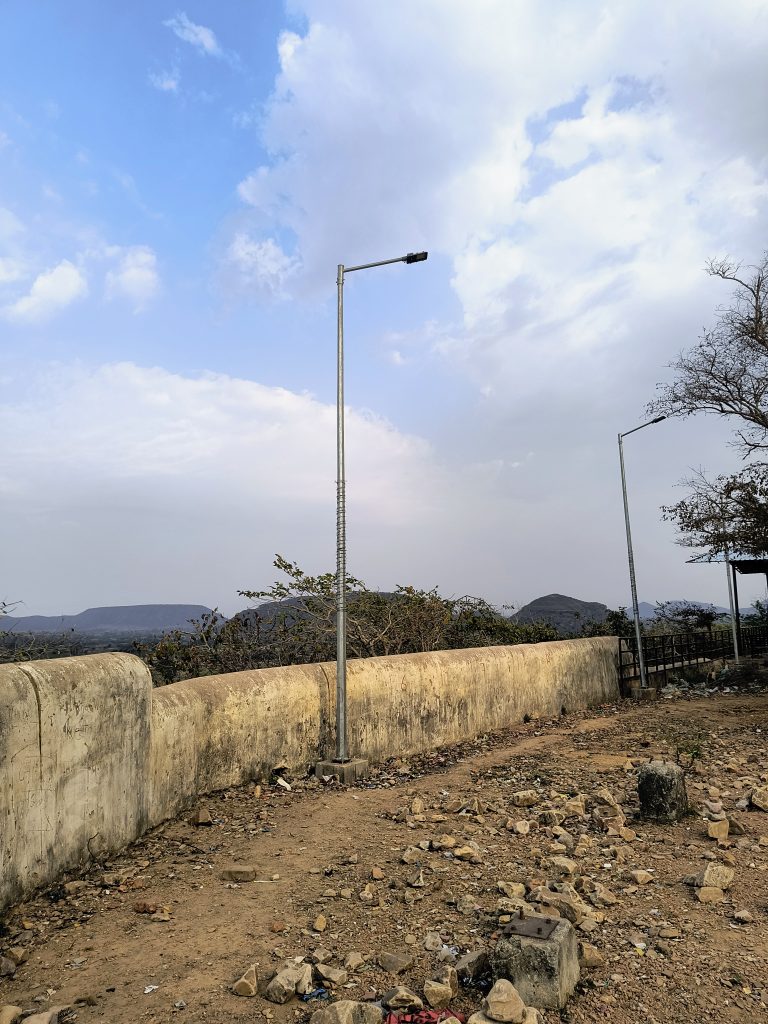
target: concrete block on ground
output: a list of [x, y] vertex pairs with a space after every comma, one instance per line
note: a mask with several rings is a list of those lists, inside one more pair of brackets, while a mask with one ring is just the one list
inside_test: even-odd
[[318, 779], [330, 777], [336, 777], [342, 785], [352, 785], [368, 777], [369, 773], [369, 763], [367, 759], [357, 758], [344, 762], [339, 762], [331, 760], [319, 761], [315, 767], [315, 774]]
[[559, 919], [552, 928], [550, 918], [540, 915], [530, 915], [524, 919], [527, 932], [535, 932], [540, 926], [542, 935], [506, 933], [500, 938], [490, 956], [492, 974], [495, 979], [504, 978], [512, 983], [526, 1005], [547, 1009], [562, 1009], [578, 983], [580, 975], [577, 936], [570, 921]]
[[659, 761], [653, 761], [641, 767], [638, 774], [638, 790], [641, 817], [664, 823], [672, 823], [681, 819], [688, 812], [688, 804], [684, 773], [680, 765]]

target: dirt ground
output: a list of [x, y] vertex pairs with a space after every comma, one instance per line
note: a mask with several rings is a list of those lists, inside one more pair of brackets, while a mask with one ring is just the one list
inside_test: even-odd
[[[322, 960], [340, 969], [353, 951], [367, 959], [331, 988], [330, 998], [375, 999], [397, 983], [419, 993], [441, 962], [494, 944], [511, 908], [498, 882], [524, 883], [531, 901], [540, 885], [570, 883], [590, 908], [576, 928], [589, 962], [565, 1011], [542, 1011], [541, 1020], [629, 1024], [699, 1024], [703, 1021], [768, 1022], [768, 813], [748, 806], [750, 791], [768, 782], [768, 696], [731, 695], [640, 704], [630, 702], [517, 728], [376, 770], [367, 785], [348, 789], [289, 779], [290, 791], [274, 779], [217, 794], [201, 802], [214, 823], [197, 826], [182, 818], [158, 828], [108, 863], [94, 865], [8, 913], [0, 930], [0, 952], [24, 950], [29, 955], [12, 978], [0, 978], [0, 1004], [15, 1003], [29, 1012], [71, 1003], [76, 1021], [157, 1022], [304, 1021], [327, 1001], [292, 999], [284, 1005], [235, 995], [231, 986], [252, 963], [265, 980], [289, 958], [307, 956], [323, 946]], [[638, 765], [655, 758], [677, 759], [684, 765], [693, 814], [668, 827], [635, 820]], [[689, 879], [712, 862], [733, 866], [734, 880], [721, 902], [701, 904]], [[621, 835], [607, 833], [590, 809], [605, 805], [605, 789], [627, 818]], [[450, 1007], [468, 1015], [480, 1008], [484, 984], [462, 988]], [[396, 978], [376, 963], [382, 952], [408, 954], [414, 963]], [[257, 879], [237, 884], [220, 877], [229, 864], [254, 865]], [[723, 844], [708, 836], [708, 820], [726, 813], [731, 834]], [[567, 814], [566, 801], [581, 793], [587, 798], [584, 813]], [[513, 793], [535, 790], [533, 806], [516, 806]], [[473, 862], [459, 859], [452, 851], [469, 844]], [[438, 949], [425, 949], [425, 936], [439, 932]], [[628, 874], [639, 868], [650, 873], [639, 882]]]

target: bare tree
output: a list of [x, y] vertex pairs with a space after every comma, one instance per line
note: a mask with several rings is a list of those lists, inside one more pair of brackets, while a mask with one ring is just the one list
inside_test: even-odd
[[696, 345], [680, 354], [669, 366], [676, 373], [672, 382], [659, 385], [660, 395], [647, 407], [650, 415], [687, 416], [701, 411], [735, 419], [741, 423], [736, 431], [734, 444], [746, 458], [768, 447], [768, 250], [759, 265], [744, 267], [728, 259], [709, 261], [706, 269], [709, 274], [736, 285], [730, 305], [718, 308], [715, 326], [704, 331]]

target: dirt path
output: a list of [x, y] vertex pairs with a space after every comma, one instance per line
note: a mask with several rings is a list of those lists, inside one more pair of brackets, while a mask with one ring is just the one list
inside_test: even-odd
[[[551, 856], [575, 856], [537, 816], [579, 792], [589, 796], [604, 786], [619, 800], [637, 837], [626, 841], [603, 835], [587, 815], [565, 826], [588, 846], [578, 857], [578, 876], [599, 881], [616, 900], [600, 909], [605, 919], [580, 935], [604, 962], [582, 972], [582, 982], [563, 1016], [548, 1010], [544, 1021], [699, 1024], [700, 1020], [768, 1022], [768, 813], [738, 808], [752, 786], [768, 782], [768, 697], [731, 697], [620, 706], [543, 725], [539, 722], [376, 772], [372, 787], [341, 790], [298, 781], [290, 792], [275, 784], [228, 791], [202, 801], [214, 822], [205, 828], [180, 820], [168, 823], [113, 860], [17, 908], [6, 919], [0, 946], [26, 949], [28, 957], [12, 979], [0, 979], [0, 1005], [14, 1002], [28, 1010], [75, 1003], [78, 1022], [209, 1022], [305, 1019], [324, 1002], [278, 1004], [234, 996], [230, 986], [252, 962], [267, 976], [288, 957], [305, 956], [322, 944], [338, 968], [352, 951], [368, 959], [334, 994], [339, 998], [376, 998], [396, 981], [376, 965], [382, 951], [410, 953], [415, 964], [396, 980], [418, 991], [439, 962], [423, 945], [426, 932], [439, 931], [447, 948], [475, 949], [494, 941], [499, 925], [499, 880], [538, 884], [552, 878]], [[655, 756], [683, 758], [691, 801], [721, 800], [738, 833], [719, 849], [700, 813], [668, 828], [631, 821], [638, 763]], [[473, 865], [436, 851], [422, 854], [423, 885], [412, 886], [414, 867], [400, 862], [404, 849], [444, 834], [479, 846], [481, 862]], [[735, 880], [723, 903], [703, 906], [683, 879], [705, 867], [708, 858], [734, 862]], [[221, 879], [222, 870], [232, 862], [256, 867], [257, 880], [237, 885]], [[538, 805], [525, 810], [513, 806], [510, 795], [526, 788], [539, 791]], [[479, 1005], [481, 992], [466, 988], [451, 1006], [472, 1013]], [[640, 867], [653, 873], [649, 884], [634, 885], [627, 872]], [[532, 822], [527, 836], [508, 828], [515, 819]], [[140, 901], [158, 909], [154, 916], [135, 911]], [[748, 910], [753, 922], [738, 924], [735, 912]], [[319, 914], [327, 920], [324, 932], [312, 929]], [[382, 880], [370, 881], [373, 867], [381, 868]]]

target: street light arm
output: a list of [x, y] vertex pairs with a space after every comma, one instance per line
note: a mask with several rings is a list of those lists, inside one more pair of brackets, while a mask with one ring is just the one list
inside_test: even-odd
[[637, 431], [649, 426], [660, 422], [666, 419], [666, 416], [662, 415], [644, 423], [637, 427], [629, 431], [619, 434], [619, 437], [625, 437]]
[[428, 252], [422, 252], [418, 253], [412, 253], [396, 258], [360, 265], [349, 267], [343, 267], [344, 274], [356, 271], [402, 262], [410, 264], [412, 263], [425, 261], [428, 257]]

